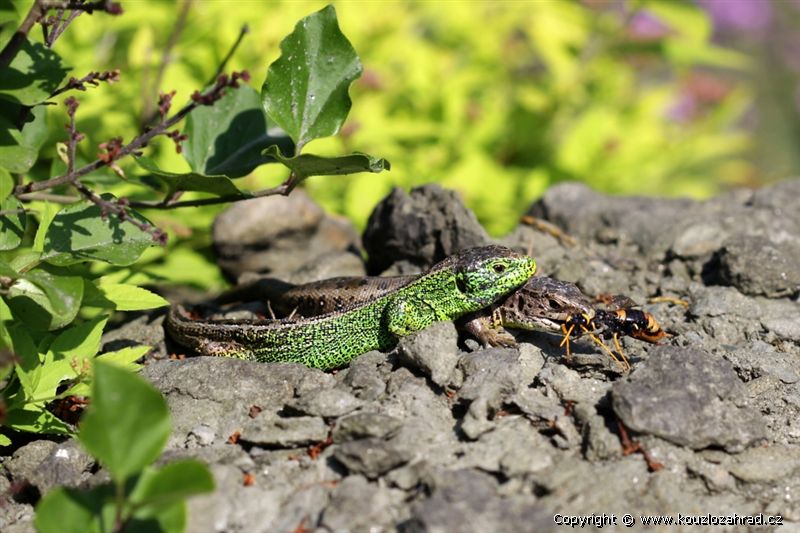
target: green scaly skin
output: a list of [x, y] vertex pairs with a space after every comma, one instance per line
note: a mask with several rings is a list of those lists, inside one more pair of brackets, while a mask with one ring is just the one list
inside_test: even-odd
[[451, 320], [486, 307], [523, 284], [534, 274], [536, 266], [533, 259], [500, 246], [487, 246], [466, 250], [439, 263], [423, 274], [409, 279], [407, 283], [369, 300], [356, 303], [342, 310], [310, 318], [260, 321], [222, 320], [191, 320], [181, 306], [173, 306], [167, 316], [166, 327], [173, 339], [203, 355], [227, 356], [264, 362], [296, 362], [324, 370], [343, 366], [362, 353], [375, 349], [386, 350], [395, 346], [398, 338], [423, 329], [437, 321]]

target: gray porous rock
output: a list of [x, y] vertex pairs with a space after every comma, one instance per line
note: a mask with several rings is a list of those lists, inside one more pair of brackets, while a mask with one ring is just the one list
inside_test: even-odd
[[400, 525], [400, 531], [407, 533], [445, 533], [451, 531], [483, 533], [487, 531], [500, 532], [530, 531], [545, 532], [557, 530], [551, 514], [536, 503], [532, 497], [503, 498], [499, 495], [497, 481], [487, 473], [472, 469], [438, 471], [433, 484], [431, 496], [411, 505], [411, 517]]
[[261, 363], [227, 358], [198, 357], [180, 361], [159, 361], [146, 366], [142, 371], [142, 375], [164, 394], [171, 411], [173, 423], [173, 433], [168, 446], [184, 446], [188, 435], [198, 424], [204, 424], [212, 429], [220, 441], [224, 442], [251, 420], [252, 409], [273, 413], [280, 411], [300, 390], [333, 386], [335, 382], [328, 374], [296, 364], [287, 364], [266, 365]]
[[359, 475], [352, 475], [343, 479], [333, 490], [330, 496], [330, 501], [321, 518], [320, 524], [322, 528], [328, 531], [376, 531], [390, 528], [402, 515], [400, 510], [403, 506], [405, 495], [403, 491], [388, 488], [379, 483], [371, 482]]
[[125, 348], [139, 346], [150, 346], [151, 350], [146, 357], [151, 358], [166, 358], [168, 354], [166, 347], [163, 324], [164, 320], [164, 313], [160, 309], [151, 313], [140, 316], [126, 322], [119, 327], [106, 332], [102, 335], [100, 353], [115, 351]]
[[287, 404], [287, 410], [307, 415], [328, 418], [333, 418], [345, 415], [357, 409], [364, 404], [349, 391], [338, 388], [324, 388], [309, 391]]
[[449, 383], [458, 362], [458, 350], [457, 346], [458, 334], [453, 323], [448, 321], [435, 323], [426, 329], [411, 335], [401, 338], [397, 350], [400, 362], [410, 368], [417, 368], [435, 384], [442, 387]]
[[719, 254], [719, 275], [724, 283], [734, 286], [741, 292], [748, 295], [760, 295], [776, 298], [797, 295], [800, 291], [800, 239], [794, 239], [779, 243], [771, 234], [757, 236], [739, 235], [729, 238], [722, 244]]
[[426, 185], [412, 189], [408, 195], [397, 187], [377, 205], [370, 216], [363, 238], [364, 247], [369, 257], [369, 272], [374, 273], [384, 272], [393, 262], [407, 260], [419, 266], [429, 266], [465, 248], [489, 244], [491, 240], [485, 230], [478, 222], [473, 212], [467, 209], [456, 192], [444, 189], [437, 185]]
[[329, 433], [329, 428], [322, 418], [310, 416], [306, 417], [272, 417], [263, 413], [243, 423], [239, 438], [242, 442], [268, 448], [289, 448], [312, 445], [324, 441]]
[[290, 273], [319, 261], [325, 254], [349, 250], [357, 254], [360, 248], [358, 235], [353, 226], [345, 219], [328, 215], [301, 190], [296, 190], [289, 196], [271, 196], [234, 203], [216, 218], [213, 228], [213, 243], [218, 256], [218, 264], [231, 279], [236, 279], [244, 272], [271, 273], [275, 274]]
[[736, 452], [760, 441], [766, 437], [765, 423], [760, 413], [753, 408], [740, 403], [746, 394], [744, 387], [729, 363], [699, 350], [664, 346], [654, 350], [646, 364], [635, 371], [628, 380], [616, 383], [612, 389], [613, 409], [628, 428], [638, 432], [652, 434], [674, 443], [696, 449], [717, 446]]
[[338, 419], [332, 431], [332, 436], [335, 442], [344, 442], [357, 439], [371, 437], [382, 438], [394, 435], [402, 425], [402, 420], [386, 414], [371, 412], [358, 412]]
[[[782, 514], [787, 532], [800, 528], [800, 301], [791, 288], [797, 266], [793, 248], [800, 239], [800, 180], [789, 180], [757, 191], [735, 190], [704, 201], [605, 196], [576, 183], [553, 186], [529, 211], [541, 221], [527, 220], [501, 241], [517, 249], [532, 251], [540, 273], [576, 283], [589, 298], [604, 293], [629, 295], [669, 333], [655, 345], [627, 335], [619, 340], [633, 367], [626, 374], [586, 335], [572, 342], [572, 359], [566, 359], [560, 333], [516, 332], [517, 349], [482, 349], [444, 323], [401, 341], [399, 350], [366, 353], [337, 371], [323, 372], [292, 364], [265, 364], [216, 357], [147, 362], [142, 374], [164, 394], [172, 412], [173, 434], [157, 466], [190, 456], [209, 464], [218, 489], [188, 501], [189, 533], [300, 531], [564, 531], [553, 518], [599, 514], [670, 515]], [[381, 265], [396, 273], [415, 272], [459, 248], [489, 242], [485, 233], [454, 193], [433, 186], [405, 194], [396, 190], [377, 208], [366, 234]], [[282, 269], [281, 280], [305, 280], [362, 267], [360, 257], [348, 255], [353, 238], [323, 244], [322, 211], [302, 206], [271, 211], [278, 219], [250, 234], [247, 223], [226, 238], [240, 242], [246, 266], [267, 258]], [[58, 484], [92, 486], [109, 478], [70, 441], [40, 439], [0, 454], [0, 492], [8, 496], [0, 507], [0, 531], [31, 531], [36, 496]], [[158, 319], [141, 316], [103, 337], [106, 349], [163, 341]], [[256, 211], [246, 215], [263, 226], [265, 213]], [[619, 421], [630, 439], [626, 456]], [[21, 478], [34, 485], [19, 493]], [[64, 446], [70, 460], [59, 464]]]
[[344, 442], [338, 445], [335, 449], [333, 455], [335, 459], [344, 465], [351, 474], [361, 474], [370, 479], [374, 479], [407, 462], [411, 457], [408, 453], [404, 453], [404, 449], [395, 447], [392, 442], [377, 438], [366, 438]]

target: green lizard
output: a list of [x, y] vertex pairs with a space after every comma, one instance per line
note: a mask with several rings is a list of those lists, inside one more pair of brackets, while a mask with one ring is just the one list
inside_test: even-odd
[[[542, 276], [534, 276], [520, 287], [488, 307], [461, 317], [457, 323], [485, 346], [514, 346], [515, 340], [503, 328], [563, 332], [562, 327], [578, 316], [590, 322], [596, 313], [589, 298], [573, 284]], [[264, 278], [225, 295], [223, 302], [244, 296], [268, 302], [271, 308], [282, 316], [294, 316], [309, 317], [342, 310], [357, 303], [386, 294], [408, 283], [415, 276], [396, 276], [392, 277], [338, 277], [297, 285], [270, 278]]]
[[203, 354], [235, 357], [266, 362], [275, 361], [296, 362], [322, 369], [331, 369], [344, 365], [359, 355], [373, 349], [388, 349], [396, 345], [398, 337], [423, 329], [436, 321], [451, 320], [486, 307], [523, 284], [534, 274], [536, 266], [533, 259], [500, 246], [487, 246], [467, 250], [444, 260], [424, 273], [406, 280], [403, 284], [370, 299], [354, 303], [340, 310], [310, 318], [257, 321], [227, 320], [192, 320], [181, 306], [173, 306], [167, 315], [166, 328], [174, 340]]

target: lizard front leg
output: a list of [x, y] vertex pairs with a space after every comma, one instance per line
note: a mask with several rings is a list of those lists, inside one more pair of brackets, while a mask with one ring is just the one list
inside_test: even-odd
[[388, 330], [395, 336], [400, 337], [408, 335], [414, 332], [419, 331], [429, 326], [434, 322], [441, 319], [431, 306], [422, 301], [401, 296], [400, 295], [387, 304], [385, 311], [385, 318]]

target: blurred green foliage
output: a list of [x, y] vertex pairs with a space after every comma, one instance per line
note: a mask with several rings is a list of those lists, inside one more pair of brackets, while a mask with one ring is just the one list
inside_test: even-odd
[[[752, 170], [744, 157], [750, 138], [736, 126], [752, 97], [744, 83], [724, 83], [720, 93], [704, 98], [690, 116], [681, 115], [681, 105], [710, 76], [745, 68], [745, 57], [710, 44], [711, 24], [706, 14], [693, 4], [673, 0], [634, 2], [337, 2], [340, 24], [363, 60], [365, 74], [352, 91], [354, 105], [344, 130], [337, 138], [314, 142], [315, 153], [340, 154], [356, 148], [388, 158], [393, 166], [391, 173], [314, 178], [305, 185], [317, 200], [363, 225], [372, 207], [391, 187], [436, 182], [457, 189], [494, 234], [510, 229], [527, 205], [557, 180], [580, 180], [606, 192], [705, 196], [725, 186], [749, 181]], [[132, 136], [141, 117], [152, 111], [156, 90], [152, 85], [183, 4], [153, 0], [122, 3], [126, 13], [112, 24], [100, 17], [81, 17], [57, 46], [77, 72], [120, 67], [123, 82], [85, 97], [80, 118], [94, 145], [114, 135]], [[278, 43], [298, 19], [324, 6], [323, 2], [194, 2], [190, 5], [159, 88], [178, 91], [178, 100], [206, 81], [245, 22], [252, 30], [230, 65], [233, 69], [250, 68], [257, 88], [267, 73], [254, 70], [278, 57]], [[262, 166], [249, 178], [254, 188], [282, 180], [285, 170]], [[152, 216], [156, 223], [169, 219], [171, 225], [208, 227], [214, 208], [205, 217]], [[167, 143], [159, 156], [161, 168], [185, 170], [185, 163]], [[51, 122], [54, 134], [64, 121]]]

